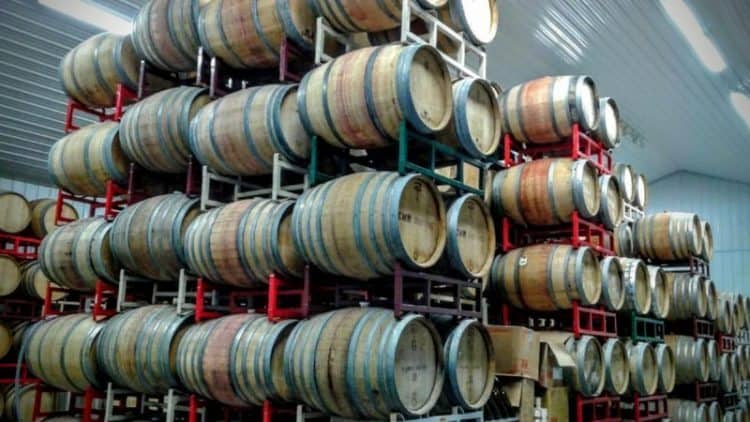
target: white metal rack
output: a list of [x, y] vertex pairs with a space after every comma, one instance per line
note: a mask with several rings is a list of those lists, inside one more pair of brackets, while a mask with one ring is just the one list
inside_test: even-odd
[[623, 220], [626, 222], [633, 223], [643, 218], [646, 213], [628, 202], [623, 202], [624, 205], [623, 210]]

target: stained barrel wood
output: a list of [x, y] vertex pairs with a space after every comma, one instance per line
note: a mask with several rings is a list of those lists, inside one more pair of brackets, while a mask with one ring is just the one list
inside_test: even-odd
[[10, 326], [6, 323], [0, 321], [0, 359], [4, 358], [12, 350], [13, 346], [13, 332]]
[[657, 391], [666, 394], [671, 393], [674, 388], [676, 379], [675, 366], [675, 359], [673, 351], [669, 345], [663, 343], [654, 345], [656, 360], [658, 368], [658, 380]]
[[613, 175], [618, 181], [623, 199], [628, 203], [633, 203], [634, 201], [637, 182], [637, 176], [630, 165], [621, 163], [617, 163], [613, 170]]
[[235, 202], [212, 210], [196, 218], [190, 225], [185, 233], [184, 241], [186, 262], [191, 270], [214, 282], [240, 287], [252, 287], [267, 283], [271, 272], [284, 277], [302, 277], [305, 264], [293, 246], [291, 230], [293, 202], [262, 199], [250, 199]]
[[116, 384], [140, 393], [153, 394], [163, 394], [170, 388], [179, 386], [176, 370], [176, 354], [180, 340], [183, 335], [192, 316], [178, 314], [175, 307], [167, 305], [150, 305], [117, 314], [109, 320], [100, 334], [96, 345], [97, 353], [96, 358], [100, 369]]
[[584, 160], [573, 160], [565, 158], [553, 159], [548, 158], [530, 162], [501, 171], [495, 177], [492, 184], [491, 204], [494, 215], [498, 217], [507, 216], [517, 223], [525, 225], [555, 225], [571, 221], [572, 214], [575, 210], [584, 218], [594, 218], [599, 211], [601, 202], [596, 171], [591, 162]]
[[246, 89], [230, 94], [210, 104], [197, 113], [191, 124], [189, 141], [191, 150], [201, 163], [224, 175], [249, 176], [271, 174], [273, 167], [273, 157], [276, 153], [293, 162], [305, 162], [309, 155], [309, 136], [302, 125], [297, 108], [297, 87], [293, 85], [267, 85]]
[[158, 281], [176, 281], [184, 262], [184, 234], [190, 224], [199, 213], [198, 200], [189, 198], [179, 192], [150, 198], [130, 206], [118, 214], [112, 225], [110, 240], [112, 251], [125, 268], [136, 274]]
[[105, 383], [96, 363], [96, 355], [95, 342], [104, 324], [99, 324], [88, 314], [73, 314], [58, 317], [50, 320], [42, 321], [31, 327], [27, 339], [25, 360], [32, 373], [48, 384], [64, 391], [82, 392], [91, 387], [101, 388]]
[[720, 354], [718, 344], [715, 340], [711, 339], [706, 342], [707, 346], [707, 352], [709, 371], [709, 381], [718, 382], [720, 378], [719, 356]]
[[499, 12], [496, 0], [479, 0], [470, 2], [458, 0], [449, 0], [447, 5], [438, 13], [442, 21], [457, 32], [462, 32], [472, 43], [480, 45], [488, 44], [494, 40], [498, 29], [499, 17]]
[[[5, 401], [4, 415], [8, 420], [18, 422], [35, 422], [34, 417], [34, 410], [36, 399], [36, 384], [30, 384], [16, 387], [18, 386], [11, 384], [4, 393]], [[39, 406], [40, 411], [45, 413], [52, 412], [56, 407], [56, 399], [54, 393], [43, 391], [41, 395]]]
[[199, 41], [197, 29], [200, 8], [208, 0], [152, 0], [142, 5], [133, 21], [133, 28], [131, 36], [135, 53], [141, 58], [146, 60], [151, 64], [163, 70], [172, 71], [190, 71], [195, 70]]
[[[667, 318], [671, 306], [672, 298], [671, 292], [668, 288], [668, 283], [666, 279], [666, 273], [658, 266], [651, 266], [647, 266], [649, 278], [649, 283], [652, 300], [651, 313], [654, 316], [659, 319], [663, 319]], [[682, 298], [677, 298], [677, 300], [682, 300]]]
[[[31, 261], [21, 265], [21, 281], [18, 291], [30, 298], [41, 300], [45, 299], [48, 286], [53, 287], [59, 287], [59, 285], [51, 281], [42, 269], [38, 261]], [[51, 294], [51, 298], [56, 301], [66, 296], [66, 292], [54, 291]]]
[[[232, 68], [266, 68], [275, 67], [279, 62], [282, 41], [286, 38], [304, 51], [312, 51], [315, 31], [315, 15], [305, 0], [232, 0], [232, 1], [211, 1], [201, 12], [197, 27], [201, 43], [209, 55], [217, 57]], [[292, 48], [291, 57], [296, 59], [296, 54]]]
[[64, 287], [80, 291], [93, 291], [97, 280], [101, 278], [105, 281], [116, 284], [119, 280], [119, 264], [113, 255], [110, 246], [110, 230], [112, 225], [101, 218], [89, 218], [76, 221], [62, 226], [43, 239], [39, 251], [39, 263], [43, 272], [51, 280]]
[[442, 256], [446, 242], [446, 215], [443, 200], [432, 182], [421, 176], [414, 174], [402, 177], [392, 172], [363, 172], [342, 177], [307, 191], [297, 200], [292, 217], [292, 231], [295, 247], [305, 260], [330, 273], [366, 280], [393, 274], [394, 266], [397, 262], [413, 268], [427, 268], [433, 266]]
[[645, 315], [650, 312], [652, 305], [652, 297], [649, 282], [649, 278], [648, 269], [645, 263], [639, 259], [623, 258], [617, 257], [618, 260], [623, 270], [624, 287], [626, 299], [622, 310], [631, 310], [641, 315]]
[[22, 276], [20, 264], [13, 258], [7, 255], [0, 255], [0, 280], [3, 280], [0, 284], [0, 297], [9, 295], [17, 290], [21, 282]]
[[472, 278], [481, 278], [488, 274], [493, 260], [496, 247], [495, 228], [489, 207], [480, 197], [474, 194], [466, 194], [454, 201], [449, 208], [446, 215], [447, 225], [447, 239], [445, 253], [452, 269], [456, 270], [464, 276]]
[[735, 366], [736, 360], [732, 359], [733, 355], [725, 353], [721, 353], [719, 360], [720, 374], [719, 384], [722, 391], [727, 392], [735, 391], [736, 388], [735, 383], [735, 377], [734, 373], [737, 369]]
[[696, 382], [704, 382], [708, 381], [710, 373], [710, 365], [708, 359], [709, 354], [708, 345], [705, 339], [694, 339], [688, 336], [683, 336], [667, 335], [664, 342], [673, 350], [675, 364], [676, 384], [682, 384]]
[[436, 135], [438, 139], [447, 144], [461, 147], [473, 157], [482, 159], [495, 153], [499, 147], [502, 136], [502, 125], [498, 100], [490, 83], [486, 80], [475, 78], [464, 78], [453, 81], [453, 117], [446, 128]]
[[29, 204], [25, 197], [19, 193], [0, 190], [0, 231], [13, 234], [21, 232], [29, 225], [31, 218], [31, 212]]
[[713, 402], [708, 404], [708, 421], [717, 421], [719, 422], [723, 420], [723, 410], [720, 405], [718, 401]]
[[177, 87], [160, 92], [145, 98], [129, 108], [121, 120], [119, 136], [122, 150], [129, 159], [154, 172], [169, 173], [180, 173], [186, 170], [190, 155], [189, 142], [190, 122], [199, 110], [211, 100], [206, 89], [193, 87]]
[[706, 317], [712, 321], [717, 319], [719, 314], [720, 303], [719, 296], [715, 283], [709, 279], [705, 279], [705, 291], [707, 304], [706, 311]]
[[708, 262], [713, 259], [714, 249], [714, 245], [712, 231], [711, 226], [706, 220], [701, 220], [701, 226], [703, 235], [702, 242], [702, 246], [701, 251], [699, 255], [702, 259]]
[[622, 257], [634, 257], [635, 255], [633, 239], [633, 234], [631, 224], [627, 222], [623, 222], [617, 226], [614, 231], [614, 246], [616, 255]]
[[744, 298], [742, 294], [736, 293], [722, 292], [719, 299], [729, 302], [731, 307], [732, 321], [732, 326], [734, 327], [734, 331], [737, 332], [744, 327], [745, 320], [744, 307]]
[[504, 129], [520, 142], [539, 143], [555, 143], [571, 135], [574, 123], [578, 123], [583, 131], [588, 131], [594, 128], [599, 118], [599, 109], [594, 81], [589, 76], [559, 76], [557, 77], [544, 77], [515, 86], [503, 93], [500, 101]]
[[603, 257], [599, 262], [602, 284], [602, 294], [599, 303], [605, 306], [612, 311], [619, 311], [623, 307], [626, 300], [623, 271], [619, 261], [614, 257]]
[[648, 202], [648, 185], [644, 175], [642, 174], [634, 175], [635, 180], [635, 184], [633, 205], [637, 208], [641, 210], [645, 210]]
[[[48, 235], [58, 227], [55, 223], [56, 199], [37, 199], [30, 201], [31, 215], [30, 227], [35, 236], [41, 239]], [[77, 210], [68, 203], [63, 202], [62, 207], [61, 216], [70, 220], [77, 220], [79, 217]]]
[[401, 122], [405, 121], [416, 131], [427, 134], [443, 130], [451, 120], [453, 100], [450, 76], [444, 60], [434, 48], [426, 45], [390, 45], [359, 49], [343, 55], [317, 68], [305, 75], [299, 87], [297, 102], [303, 125], [309, 133], [317, 135], [335, 147], [364, 149], [382, 147], [393, 144], [398, 138]]
[[603, 223], [606, 228], [612, 230], [623, 222], [623, 202], [619, 186], [617, 179], [610, 175], [603, 175], [598, 177], [599, 195], [601, 201], [599, 211], [596, 218]]
[[745, 310], [745, 327], [749, 329], [750, 329], [750, 296], [744, 296], [743, 306]]
[[571, 308], [574, 300], [578, 300], [583, 305], [594, 305], [599, 301], [602, 290], [601, 274], [597, 258], [591, 249], [584, 247], [575, 249], [568, 245], [541, 244], [515, 249], [495, 259], [490, 274], [491, 287], [496, 294], [518, 308], [542, 311], [551, 311]]
[[662, 261], [669, 261], [684, 260], [692, 256], [697, 256], [702, 248], [703, 233], [698, 216], [694, 214], [670, 212], [672, 213], [660, 213], [646, 216], [636, 221], [634, 225], [634, 246], [640, 256]]
[[134, 51], [130, 36], [123, 36], [110, 33], [100, 33], [89, 38], [78, 45], [67, 53], [60, 64], [59, 73], [63, 88], [66, 94], [77, 101], [92, 108], [103, 107], [110, 107], [115, 104], [117, 87], [120, 83], [135, 92], [138, 88], [140, 62]]
[[715, 321], [715, 326], [718, 331], [729, 334], [734, 333], [734, 307], [732, 302], [720, 296], [718, 303], [719, 305], [717, 309], [717, 317]]
[[567, 385], [568, 385], [585, 397], [594, 397], [600, 395], [605, 386], [605, 364], [604, 357], [601, 346], [596, 338], [589, 336], [583, 336], [577, 340], [570, 338], [565, 344], [566, 349], [572, 356], [575, 364], [574, 368], [567, 367], [563, 369], [563, 375]]
[[655, 352], [653, 348], [650, 344], [641, 342], [634, 344], [627, 342], [626, 347], [628, 351], [628, 356], [630, 372], [630, 390], [645, 396], [649, 396], [654, 394], [658, 386], [659, 370]]
[[482, 408], [490, 398], [494, 383], [494, 351], [491, 339], [485, 327], [476, 320], [467, 319], [460, 322], [450, 333], [444, 342], [443, 351], [446, 368], [442, 399], [446, 400], [449, 404], [469, 410], [474, 410]]
[[112, 180], [120, 184], [126, 184], [128, 175], [128, 161], [121, 148], [119, 138], [119, 124], [114, 122], [103, 122], [86, 126], [64, 137], [52, 145], [48, 158], [48, 171], [54, 183], [58, 186], [76, 194], [98, 196], [103, 196], [106, 192], [106, 181]]
[[391, 310], [373, 308], [348, 308], [319, 315], [297, 325], [285, 345], [284, 374], [292, 388], [293, 395], [297, 400], [330, 414], [359, 420], [384, 419], [392, 412], [399, 412], [406, 416], [418, 416], [426, 414], [436, 404], [443, 388], [444, 368], [440, 337], [432, 323], [422, 316], [411, 313], [396, 320]]
[[605, 390], [614, 395], [624, 395], [629, 386], [630, 380], [629, 361], [626, 347], [621, 340], [614, 338], [606, 341], [602, 347], [605, 372]]
[[618, 147], [621, 141], [620, 136], [619, 108], [613, 98], [609, 97], [603, 97], [599, 99], [599, 113], [600, 117], [593, 132], [594, 137], [600, 141], [607, 148], [612, 149]]
[[[315, 15], [324, 17], [329, 24], [338, 31], [352, 33], [382, 31], [398, 27], [401, 23], [401, 14], [402, 4], [400, 0], [385, 2], [374, 0], [311, 0], [309, 4]], [[425, 7], [440, 7], [446, 4], [448, 0], [418, 0]]]
[[670, 320], [678, 320], [689, 319], [693, 317], [702, 318], [707, 317], [708, 301], [706, 283], [705, 277], [698, 275], [691, 275], [688, 273], [665, 272], [666, 286], [666, 291], [671, 297], [671, 305], [666, 318]]

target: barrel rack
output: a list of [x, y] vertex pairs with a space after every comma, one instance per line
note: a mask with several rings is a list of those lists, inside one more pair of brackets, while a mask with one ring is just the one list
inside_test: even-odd
[[619, 313], [618, 316], [623, 324], [620, 325], [624, 328], [621, 334], [630, 338], [631, 342], [664, 343], [665, 329], [665, 322], [660, 319], [642, 315], [638, 315], [635, 311], [627, 311], [629, 312]]
[[632, 397], [632, 402], [623, 402], [624, 421], [644, 422], [649, 421], [660, 421], [668, 417], [667, 395], [662, 394], [642, 397], [635, 392]]
[[73, 123], [76, 116], [76, 112], [81, 112], [97, 118], [100, 122], [109, 121], [120, 121], [127, 105], [136, 101], [139, 99], [138, 94], [123, 84], [118, 83], [116, 89], [114, 110], [109, 112], [105, 109], [97, 109], [91, 108], [69, 97], [66, 109], [66, 115], [64, 125], [64, 132], [68, 134], [81, 128]]
[[[82, 292], [62, 287], [56, 286], [48, 285], [45, 295], [41, 316], [45, 318], [52, 316], [62, 315], [81, 312], [90, 313], [95, 321], [101, 321], [115, 314], [115, 300], [117, 292], [117, 288], [111, 284], [100, 279], [97, 279], [93, 292]], [[53, 293], [65, 293], [64, 297], [57, 300], [53, 299]]]
[[666, 332], [674, 334], [691, 336], [695, 338], [701, 338], [711, 340], [715, 338], [715, 329], [713, 321], [701, 318], [693, 317], [687, 320], [665, 321], [665, 328]]
[[7, 255], [22, 260], [35, 260], [37, 257], [37, 253], [41, 240], [39, 239], [22, 235], [8, 234], [0, 232], [0, 254]]

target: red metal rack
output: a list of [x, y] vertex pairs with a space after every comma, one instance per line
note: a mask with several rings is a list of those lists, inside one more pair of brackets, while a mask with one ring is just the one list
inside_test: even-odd
[[614, 238], [613, 233], [600, 224], [591, 222], [581, 218], [578, 212], [574, 210], [570, 223], [555, 226], [543, 227], [525, 227], [515, 224], [507, 217], [503, 217], [501, 226], [502, 248], [504, 252], [526, 245], [542, 243], [554, 243], [569, 244], [576, 248], [583, 246], [589, 247], [601, 254], [607, 256], [614, 256]]
[[103, 108], [99, 109], [94, 109], [82, 104], [74, 99], [69, 99], [67, 104], [64, 130], [66, 134], [79, 129], [73, 122], [76, 112], [81, 112], [95, 116], [102, 122], [107, 121], [120, 121], [122, 117], [125, 107], [129, 104], [138, 99], [137, 93], [131, 90], [123, 84], [117, 84], [115, 99], [115, 104], [112, 113]]
[[586, 398], [577, 393], [575, 400], [575, 422], [621, 422], [620, 398], [617, 396], [611, 396], [605, 395], [593, 398]]
[[690, 256], [686, 261], [665, 263], [661, 265], [661, 266], [664, 271], [677, 272], [687, 272], [693, 275], [701, 275], [708, 278], [710, 277], [710, 267], [708, 262], [699, 257]]
[[10, 320], [19, 321], [30, 321], [38, 319], [41, 314], [42, 304], [37, 300], [25, 298], [19, 298], [8, 297], [0, 299], [0, 320], [6, 321]]
[[735, 350], [735, 337], [727, 335], [721, 332], [716, 332], [716, 340], [720, 353], [733, 353]]
[[715, 330], [713, 321], [695, 317], [690, 318], [692, 319], [680, 320], [672, 320], [665, 321], [665, 331], [668, 333], [680, 335], [688, 335], [697, 338], [702, 338], [711, 340], [715, 338]]
[[613, 166], [613, 160], [610, 153], [601, 142], [592, 138], [580, 130], [580, 126], [576, 122], [573, 126], [571, 136], [560, 142], [548, 144], [522, 144], [514, 140], [510, 134], [504, 135], [504, 161], [507, 168], [524, 163], [523, 155], [532, 160], [548, 157], [567, 157], [575, 160], [580, 159], [588, 159], [603, 174], [610, 174]]
[[632, 411], [629, 410], [625, 412], [626, 416], [622, 419], [625, 420], [639, 422], [654, 421], [661, 420], [669, 416], [668, 412], [667, 397], [666, 395], [656, 395], [643, 397], [636, 393], [633, 396], [632, 407]]
[[[44, 301], [44, 305], [42, 315], [44, 317], [79, 312], [86, 312], [86, 305], [90, 300], [91, 306], [90, 312], [95, 322], [112, 316], [116, 313], [115, 306], [118, 291], [117, 287], [98, 279], [93, 293], [85, 293], [65, 288], [48, 285]], [[78, 308], [73, 309], [69, 311], [55, 309], [55, 301], [52, 296], [54, 292], [61, 292], [66, 294], [64, 300], [67, 302], [73, 302], [77, 300], [79, 304]]]
[[[81, 422], [85, 422], [104, 421], [105, 417], [104, 410], [93, 407], [96, 399], [105, 400], [104, 394], [92, 388], [88, 388], [81, 394], [71, 394], [70, 399], [67, 405], [68, 412], [75, 413], [81, 412]], [[44, 393], [58, 394], [59, 390], [52, 388], [40, 383], [36, 383], [32, 421], [36, 421], [49, 416], [53, 416], [60, 412], [56, 410], [49, 412], [41, 410], [42, 397]], [[81, 407], [76, 407], [77, 397], [81, 397], [82, 401]]]
[[576, 339], [584, 335], [593, 336], [599, 338], [614, 338], [618, 337], [617, 317], [615, 313], [605, 310], [603, 306], [595, 307], [589, 307], [581, 306], [578, 301], [574, 301], [572, 310], [548, 313], [536, 313], [523, 310], [511, 310], [510, 305], [502, 304], [502, 321], [504, 325], [518, 324], [523, 325], [530, 325], [530, 328], [541, 329], [570, 330]]
[[[8, 362], [6, 363], [0, 363], [0, 385], [6, 385], [15, 384], [17, 380], [19, 384], [24, 385], [40, 382], [39, 380], [31, 376], [25, 363], [20, 363], [20, 372], [18, 362]], [[19, 376], [18, 381], [16, 378], [17, 372]]]
[[21, 260], [33, 260], [37, 259], [37, 251], [41, 241], [40, 239], [24, 236], [12, 234], [0, 233], [0, 254], [8, 255]]
[[714, 382], [693, 382], [693, 383], [681, 385], [677, 385], [671, 395], [677, 397], [701, 403], [709, 403], [718, 400], [720, 396], [720, 387], [718, 383]]

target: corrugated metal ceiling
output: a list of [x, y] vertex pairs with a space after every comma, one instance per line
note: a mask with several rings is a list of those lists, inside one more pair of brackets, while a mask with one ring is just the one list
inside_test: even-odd
[[[600, 0], [552, 1], [548, 0], [499, 0], [501, 16], [500, 32], [496, 41], [488, 48], [490, 77], [499, 81], [506, 87], [541, 75], [575, 73], [588, 73], [596, 79], [600, 93], [617, 99], [631, 135], [618, 153], [619, 158], [634, 163], [653, 179], [680, 169], [685, 169], [750, 183], [750, 173], [744, 169], [745, 159], [750, 156], [750, 131], [731, 106], [728, 94], [734, 90], [750, 90], [750, 2], [743, 0], [693, 0], [689, 1], [726, 60], [729, 68], [720, 74], [712, 74], [700, 63], [687, 43], [656, 1]], [[40, 6], [36, 0], [5, 0], [0, 3], [0, 117], [0, 175], [48, 184], [45, 161], [49, 145], [61, 137], [66, 102], [57, 77], [57, 66], [65, 52], [99, 30]], [[124, 17], [131, 17], [146, 0], [95, 0]]]

